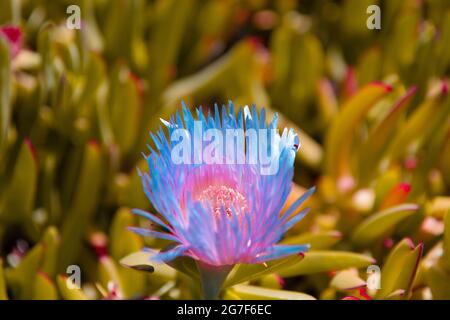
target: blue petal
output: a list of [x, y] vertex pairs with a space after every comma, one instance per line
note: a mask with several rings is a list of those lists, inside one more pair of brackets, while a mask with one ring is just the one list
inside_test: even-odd
[[132, 211], [133, 213], [141, 216], [146, 218], [159, 225], [169, 230], [170, 230], [170, 227], [159, 218], [156, 216], [143, 210], [139, 209], [133, 209]]
[[[155, 254], [155, 255], [151, 257], [151, 261], [166, 263], [176, 258], [181, 255], [188, 249], [186, 246], [180, 245], [178, 246], [177, 246], [172, 249], [166, 251], [162, 251]], [[148, 250], [149, 249], [144, 248], [144, 251], [155, 252], [157, 252], [156, 251], [152, 249]]]
[[305, 208], [292, 218], [286, 222], [285, 226], [284, 227], [284, 232], [285, 232], [295, 225], [297, 223], [309, 212], [310, 208]]
[[292, 213], [296, 211], [301, 204], [313, 193], [314, 193], [316, 188], [314, 187], [313, 187], [309, 189], [293, 203], [285, 213], [283, 217], [286, 219], [288, 219]]
[[128, 227], [128, 231], [129, 230], [137, 234], [150, 237], [163, 239], [171, 241], [179, 242], [180, 240], [174, 236], [170, 234], [160, 232], [152, 230], [134, 227]]

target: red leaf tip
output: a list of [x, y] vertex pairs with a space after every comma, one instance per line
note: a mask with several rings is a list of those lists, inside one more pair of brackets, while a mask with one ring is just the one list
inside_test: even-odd
[[441, 88], [441, 92], [444, 96], [445, 95], [447, 94], [449, 89], [448, 86], [448, 82], [446, 81], [445, 80], [442, 84]]
[[4, 37], [6, 39], [10, 46], [11, 54], [13, 57], [17, 56], [22, 46], [22, 32], [20, 28], [20, 27], [13, 25], [7, 25], [0, 27], [0, 37]]
[[393, 89], [394, 88], [390, 85], [382, 82], [372, 82], [373, 85], [380, 86], [384, 88], [387, 92], [391, 92]]
[[32, 156], [35, 161], [37, 160], [37, 155], [36, 150], [32, 142], [29, 138], [25, 138], [24, 141], [24, 142], [27, 146], [31, 152]]
[[402, 191], [406, 193], [409, 193], [411, 189], [411, 185], [408, 183], [400, 183], [398, 186], [398, 188]]

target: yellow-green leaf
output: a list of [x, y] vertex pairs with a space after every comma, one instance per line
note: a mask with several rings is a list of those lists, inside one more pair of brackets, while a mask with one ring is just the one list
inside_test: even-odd
[[41, 269], [48, 277], [53, 278], [56, 273], [58, 254], [59, 247], [60, 241], [58, 230], [53, 226], [48, 227], [43, 236], [41, 241], [46, 248], [45, 253], [42, 264]]
[[281, 259], [272, 260], [262, 264], [239, 264], [235, 266], [228, 276], [223, 286], [224, 287], [228, 287], [245, 281], [249, 281], [263, 276], [271, 273], [278, 272], [295, 264], [299, 262], [304, 257], [301, 255], [294, 255], [289, 257]]
[[365, 281], [359, 277], [358, 271], [355, 269], [349, 269], [347, 270], [343, 270], [337, 273], [336, 274], [333, 278], [330, 283], [330, 286], [335, 288], [339, 290], [350, 290], [360, 288], [366, 286], [366, 281]]
[[372, 106], [391, 91], [390, 87], [382, 84], [375, 83], [371, 83], [362, 88], [349, 99], [341, 108], [339, 114], [335, 117], [327, 134], [326, 139], [326, 146], [324, 164], [324, 172], [332, 176], [336, 176], [341, 173], [342, 169], [348, 165], [348, 157], [349, 147], [351, 143], [354, 130], [358, 127], [365, 116]]
[[130, 254], [120, 260], [120, 263], [125, 266], [137, 270], [153, 273], [157, 276], [163, 277], [165, 279], [169, 280], [174, 278], [177, 272], [172, 268], [165, 264], [157, 263], [151, 260], [152, 253], [142, 251], [138, 251]]
[[121, 278], [115, 261], [111, 257], [107, 256], [102, 256], [99, 262], [98, 273], [98, 277], [99, 281], [103, 288], [108, 288], [109, 283], [113, 283], [117, 289], [119, 294], [123, 296], [123, 282]]
[[394, 248], [388, 256], [387, 259], [382, 268], [381, 275], [381, 289], [377, 293], [376, 298], [382, 299], [387, 297], [399, 289], [405, 290], [405, 297], [408, 297], [408, 295], [415, 277], [420, 259], [422, 255], [423, 247], [422, 243], [416, 246], [415, 247], [411, 240], [406, 238], [400, 242]]
[[423, 143], [426, 139], [431, 137], [438, 128], [441, 123], [446, 119], [450, 111], [450, 100], [447, 94], [442, 90], [439, 95], [428, 98], [421, 104], [407, 120], [407, 122], [403, 125], [394, 138], [389, 148], [389, 154], [391, 159], [397, 159], [408, 151], [413, 146], [417, 149], [417, 143], [419, 142]]
[[6, 300], [8, 299], [4, 273], [3, 264], [3, 260], [4, 259], [0, 258], [0, 300]]
[[442, 261], [444, 266], [448, 273], [450, 273], [450, 208], [445, 215], [444, 220], [444, 233], [443, 250]]
[[16, 268], [8, 269], [6, 273], [6, 277], [8, 288], [10, 288], [12, 292], [12, 297], [15, 299], [31, 299], [33, 295], [34, 288], [35, 278], [40, 266], [44, 252], [44, 248], [42, 244], [37, 244], [25, 255]]
[[10, 220], [16, 222], [26, 222], [31, 223], [31, 216], [36, 192], [37, 174], [37, 166], [33, 147], [30, 142], [30, 141], [26, 140], [22, 143], [13, 171], [10, 181], [3, 195], [0, 204], [0, 220]]
[[415, 204], [404, 204], [386, 209], [372, 215], [362, 222], [360, 223], [352, 235], [352, 240], [355, 245], [362, 247], [367, 246], [378, 240], [383, 239], [383, 237], [388, 235], [398, 223], [407, 217], [412, 215], [418, 210], [419, 206]]
[[427, 284], [431, 291], [433, 299], [446, 300], [450, 300], [450, 285], [449, 287], [450, 279], [450, 274], [438, 265], [433, 265], [435, 266], [431, 266], [425, 270], [425, 277]]
[[91, 218], [94, 213], [98, 203], [98, 199], [102, 178], [102, 160], [99, 146], [94, 142], [90, 142], [85, 146], [81, 164], [81, 168], [77, 175], [78, 177], [71, 204], [63, 224], [61, 234], [61, 252], [65, 253], [59, 256], [59, 266], [64, 269], [75, 260], [82, 248], [82, 241]]
[[11, 80], [10, 82], [11, 74], [11, 69], [10, 52], [9, 47], [5, 39], [4, 40], [2, 36], [0, 39], [0, 153], [2, 150], [3, 143], [6, 138], [7, 129], [8, 129], [11, 116]]
[[293, 291], [283, 290], [279, 290], [263, 288], [255, 286], [247, 285], [236, 285], [226, 291], [231, 290], [233, 295], [235, 295], [241, 299], [250, 300], [317, 300], [312, 296], [304, 293]]
[[413, 86], [392, 106], [387, 115], [372, 131], [364, 144], [360, 149], [359, 153], [360, 157], [359, 164], [360, 168], [359, 173], [360, 178], [369, 177], [377, 172], [377, 170], [372, 170], [373, 168], [377, 169], [384, 150], [390, 140], [398, 127], [399, 121], [401, 116], [409, 105], [413, 96], [417, 89], [417, 87]]
[[111, 255], [115, 260], [119, 260], [124, 257], [128, 254], [135, 252], [141, 249], [144, 245], [141, 237], [130, 231], [126, 227], [136, 226], [136, 216], [134, 216], [128, 208], [119, 208], [116, 212], [112, 221], [109, 234], [111, 239], [109, 247]]
[[341, 232], [335, 231], [323, 231], [325, 232], [309, 233], [303, 233], [299, 235], [295, 236], [288, 237], [280, 242], [288, 245], [296, 244], [309, 244], [311, 250], [320, 250], [327, 249], [331, 247], [341, 240], [342, 236]]
[[69, 288], [67, 285], [67, 277], [58, 274], [57, 279], [57, 286], [61, 295], [64, 300], [86, 300], [88, 299], [84, 293], [80, 288]]
[[58, 294], [55, 286], [51, 279], [44, 273], [40, 272], [35, 276], [34, 287], [33, 300], [57, 300], [58, 298]]
[[279, 271], [279, 274], [284, 277], [289, 277], [326, 272], [340, 270], [350, 268], [363, 268], [375, 263], [374, 259], [368, 256], [356, 253], [343, 251], [315, 251], [307, 252], [303, 260]]

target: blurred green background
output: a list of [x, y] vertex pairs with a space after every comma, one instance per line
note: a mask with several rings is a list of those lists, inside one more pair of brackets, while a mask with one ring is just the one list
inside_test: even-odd
[[[15, 25], [22, 29], [23, 46], [19, 54], [12, 59], [5, 36], [0, 38], [0, 299], [199, 298], [188, 277], [166, 266], [157, 266], [153, 273], [126, 268], [118, 261], [145, 246], [164, 247], [165, 243], [136, 236], [125, 229], [130, 225], [150, 226], [130, 213], [129, 208], [152, 209], [142, 191], [136, 167], [145, 167], [142, 156], [150, 139], [147, 132], [158, 129], [161, 117], [167, 119], [184, 101], [191, 107], [202, 105], [204, 109], [233, 100], [236, 106], [254, 104], [280, 114], [280, 126], [294, 127], [303, 143], [297, 157], [295, 183], [290, 202], [307, 187], [318, 185], [310, 214], [286, 236], [285, 243], [311, 243], [312, 249], [301, 262], [273, 269], [274, 273], [238, 279], [222, 292], [224, 298], [340, 299], [344, 297], [386, 299], [450, 299], [450, 105], [448, 95], [448, 77], [450, 69], [450, 3], [445, 0], [344, 0], [340, 1], [194, 0], [2, 0], [0, 6], [0, 26]], [[69, 290], [65, 284], [66, 268], [74, 263], [82, 268], [82, 290]], [[366, 268], [374, 263], [381, 268], [381, 290], [364, 290], [368, 276]], [[367, 29], [367, 6], [374, 4], [381, 8], [381, 30]], [[81, 30], [69, 30], [66, 25], [69, 5], [78, 5], [81, 10]]]

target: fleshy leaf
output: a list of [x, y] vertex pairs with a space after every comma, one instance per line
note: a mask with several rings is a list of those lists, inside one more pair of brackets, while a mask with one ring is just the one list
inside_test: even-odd
[[55, 286], [53, 282], [48, 276], [47, 274], [40, 272], [36, 275], [34, 283], [34, 289], [33, 300], [55, 300], [58, 298], [58, 294]]
[[418, 210], [419, 206], [415, 204], [402, 204], [379, 212], [372, 215], [358, 225], [358, 226], [352, 235], [352, 240], [355, 245], [362, 247], [369, 245], [377, 240], [383, 239], [383, 236], [387, 236], [391, 232], [392, 232], [395, 225], [407, 217], [412, 215]]
[[53, 226], [48, 227], [43, 236], [41, 241], [45, 247], [45, 254], [43, 258], [41, 269], [44, 274], [48, 275], [49, 278], [53, 278], [56, 273], [58, 255], [60, 242], [59, 235], [57, 228]]
[[350, 290], [360, 288], [366, 286], [366, 282], [362, 279], [359, 277], [358, 272], [356, 269], [350, 269], [348, 270], [344, 270], [337, 273], [336, 274], [333, 278], [330, 283], [330, 286], [335, 288], [339, 290]]
[[413, 86], [397, 101], [389, 111], [387, 115], [370, 134], [363, 146], [359, 149], [360, 158], [359, 162], [360, 168], [360, 175], [361, 179], [366, 178], [366, 176], [370, 176], [376, 173], [377, 171], [371, 169], [378, 168], [379, 161], [382, 159], [383, 152], [395, 131], [398, 126], [399, 120], [401, 115], [404, 114], [405, 109], [408, 107], [417, 88]]
[[236, 265], [230, 273], [223, 286], [224, 287], [228, 287], [245, 281], [249, 281], [263, 276], [272, 273], [279, 272], [284, 269], [297, 263], [303, 258], [303, 255], [295, 255], [286, 258], [269, 261], [265, 263], [259, 264], [242, 264]]
[[8, 299], [4, 273], [3, 264], [3, 260], [4, 259], [0, 258], [0, 300], [6, 300]]
[[343, 251], [327, 251], [311, 251], [306, 254], [303, 260], [279, 271], [279, 274], [284, 277], [292, 277], [302, 275], [312, 274], [345, 269], [350, 268], [363, 268], [375, 263], [374, 259], [365, 255]]
[[405, 294], [404, 297], [408, 297], [413, 282], [417, 271], [418, 265], [422, 255], [423, 247], [422, 243], [416, 246], [412, 242], [410, 239], [404, 239], [392, 250], [382, 268], [381, 273], [381, 289], [377, 293], [376, 298], [382, 299], [387, 297], [399, 289], [405, 290]]
[[59, 266], [65, 269], [69, 264], [73, 263], [76, 258], [82, 249], [82, 241], [91, 218], [98, 204], [98, 199], [102, 178], [102, 173], [101, 154], [99, 146], [94, 142], [90, 142], [84, 147], [82, 159], [77, 177], [75, 193], [72, 198], [71, 204], [66, 215], [61, 231], [61, 251], [65, 253], [59, 256]]
[[64, 300], [88, 300], [88, 299], [82, 290], [78, 288], [69, 288], [67, 285], [67, 277], [58, 274], [57, 279], [57, 286], [61, 295]]
[[151, 260], [153, 253], [143, 251], [139, 251], [130, 254], [120, 260], [120, 263], [125, 266], [136, 270], [141, 271], [152, 273], [156, 275], [162, 276], [166, 279], [173, 279], [176, 273], [175, 270], [168, 266], [167, 265], [158, 263]]
[[27, 253], [16, 268], [12, 269], [8, 269], [6, 273], [6, 278], [8, 286], [12, 291], [12, 297], [16, 299], [31, 299], [33, 296], [33, 292], [34, 288], [33, 286], [35, 279], [37, 273], [44, 253], [44, 248], [42, 244], [37, 244], [29, 251]]
[[313, 296], [303, 293], [295, 291], [279, 290], [263, 288], [255, 286], [247, 285], [236, 285], [226, 291], [232, 292], [228, 297], [226, 293], [224, 298], [231, 298], [235, 295], [241, 299], [250, 300], [317, 300]]
[[446, 92], [442, 91], [439, 95], [429, 98], [422, 103], [407, 120], [407, 121], [398, 132], [398, 133], [393, 139], [388, 151], [391, 158], [393, 159], [397, 159], [408, 151], [413, 144], [417, 144], [413, 147], [417, 148], [419, 143], [424, 143], [427, 139], [431, 138], [439, 127], [445, 120], [450, 112], [450, 108], [449, 106], [450, 100]]
[[327, 249], [331, 247], [341, 240], [342, 236], [341, 232], [335, 231], [323, 231], [325, 232], [309, 233], [305, 233], [295, 236], [288, 237], [280, 242], [283, 244], [295, 245], [296, 244], [304, 244], [306, 243], [310, 245], [310, 250], [320, 250]]
[[[0, 203], [0, 218], [14, 221], [15, 222], [23, 222], [27, 224], [30, 224], [32, 220], [31, 216], [33, 208], [36, 193], [37, 173], [37, 165], [34, 148], [29, 140], [25, 140], [20, 147], [19, 154], [14, 167], [11, 179], [2, 197], [2, 201]], [[15, 214], [5, 214], [13, 212]]]
[[450, 274], [444, 270], [439, 265], [435, 265], [426, 269], [425, 273], [425, 277], [427, 284], [430, 289], [432, 293], [433, 299], [446, 300], [450, 300], [450, 288], [448, 284], [450, 283]]
[[392, 90], [387, 85], [375, 83], [371, 83], [362, 88], [357, 92], [341, 107], [340, 112], [334, 119], [328, 132], [326, 139], [326, 147], [324, 163], [324, 167], [325, 173], [334, 176], [342, 174], [342, 170], [347, 170], [345, 166], [348, 164], [348, 156], [349, 148], [355, 128], [359, 126], [363, 118], [372, 106]]
[[450, 208], [445, 215], [444, 220], [444, 231], [443, 250], [442, 261], [444, 266], [448, 273], [450, 273]]

